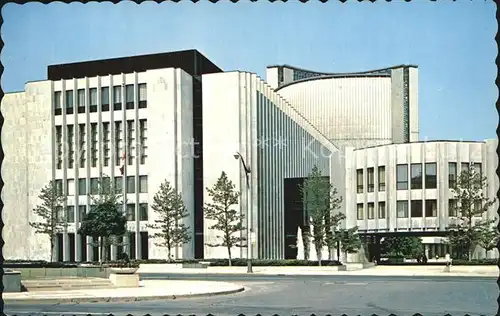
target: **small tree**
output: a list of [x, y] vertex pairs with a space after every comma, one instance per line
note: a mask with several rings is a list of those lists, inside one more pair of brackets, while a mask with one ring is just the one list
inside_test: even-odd
[[468, 260], [471, 261], [474, 250], [477, 246], [488, 245], [488, 240], [492, 240], [495, 237], [496, 229], [493, 225], [496, 219], [481, 219], [484, 213], [495, 203], [495, 199], [490, 199], [485, 196], [483, 192], [487, 187], [487, 178], [479, 172], [478, 173], [472, 165], [467, 169], [463, 170], [460, 174], [452, 191], [455, 195], [456, 203], [451, 206], [451, 210], [457, 217], [457, 221], [448, 226], [449, 233], [448, 238], [448, 243], [461, 255], [467, 254]]
[[63, 211], [63, 203], [66, 198], [62, 193], [62, 188], [57, 188], [55, 181], [51, 180], [46, 186], [42, 188], [38, 197], [43, 202], [32, 210], [42, 220], [38, 221], [30, 222], [29, 225], [34, 228], [36, 233], [40, 234], [44, 234], [48, 236], [50, 240], [50, 261], [53, 261], [55, 249], [55, 239], [58, 233], [62, 232], [67, 224], [67, 220]]
[[410, 236], [393, 236], [389, 237], [385, 237], [381, 244], [382, 252], [390, 256], [410, 258], [418, 258], [423, 252], [423, 246], [422, 241], [420, 237]]
[[153, 199], [152, 209], [157, 213], [159, 219], [155, 220], [155, 224], [148, 224], [147, 227], [155, 229], [159, 229], [160, 231], [151, 236], [160, 240], [154, 243], [157, 246], [167, 248], [168, 261], [171, 261], [171, 251], [173, 247], [177, 247], [189, 242], [191, 238], [189, 231], [189, 227], [180, 222], [189, 215], [181, 196], [170, 184], [166, 179], [160, 186], [159, 190], [155, 195]]
[[336, 241], [332, 228], [336, 228], [341, 220], [346, 217], [342, 214], [333, 214], [334, 210], [340, 208], [342, 197], [337, 197], [337, 190], [329, 183], [328, 178], [322, 176], [317, 166], [314, 166], [310, 174], [301, 187], [301, 191], [304, 199], [306, 217], [310, 217], [313, 228], [312, 236], [316, 251], [319, 264], [321, 267], [322, 254], [322, 250], [325, 245], [328, 246], [330, 257]]
[[97, 240], [101, 237], [101, 241], [97, 243], [100, 248], [101, 260], [106, 257], [105, 250], [112, 237], [124, 235], [126, 231], [126, 225], [127, 219], [120, 209], [122, 204], [119, 202], [120, 196], [115, 190], [111, 183], [110, 178], [101, 174], [101, 178], [98, 182], [98, 193], [97, 197], [91, 196], [92, 204], [90, 211], [85, 215], [81, 223], [78, 233], [84, 236], [90, 236]]
[[231, 248], [236, 247], [245, 247], [246, 245], [242, 243], [247, 238], [234, 236], [233, 234], [240, 232], [244, 229], [242, 222], [243, 218], [243, 215], [238, 213], [232, 206], [238, 204], [239, 192], [235, 191], [235, 186], [227, 177], [226, 173], [222, 172], [216, 183], [211, 189], [207, 188], [208, 193], [213, 203], [206, 203], [204, 210], [205, 217], [216, 222], [210, 228], [222, 232], [222, 236], [218, 236], [215, 238], [220, 238], [222, 242], [213, 244], [209, 243], [205, 245], [212, 247], [222, 246], [227, 247], [229, 259], [229, 267], [232, 263]]
[[357, 226], [347, 229], [340, 229], [336, 234], [340, 242], [341, 249], [345, 256], [345, 259], [347, 263], [347, 255], [349, 254], [356, 253], [361, 247], [361, 241], [358, 234], [358, 227]]

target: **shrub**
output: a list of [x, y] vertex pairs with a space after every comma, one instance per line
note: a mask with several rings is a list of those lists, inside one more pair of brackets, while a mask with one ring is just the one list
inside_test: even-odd
[[[262, 260], [256, 259], [258, 260], [252, 260], [252, 265], [255, 266], [318, 266], [318, 262], [314, 261], [300, 260], [293, 260], [295, 259], [287, 260]], [[206, 260], [212, 266], [228, 266], [229, 264], [228, 259], [212, 259]], [[247, 266], [247, 260], [245, 259], [238, 258], [232, 260], [232, 266]], [[323, 260], [322, 263], [323, 266], [335, 266], [342, 265], [337, 261], [333, 261]]]

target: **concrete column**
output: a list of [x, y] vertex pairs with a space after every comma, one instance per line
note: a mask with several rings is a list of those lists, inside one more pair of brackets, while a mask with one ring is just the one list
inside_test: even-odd
[[90, 244], [92, 240], [90, 236], [89, 238], [87, 235], [86, 240], [86, 245], [87, 257], [87, 261], [94, 261], [93, 254], [93, 248], [91, 244]]
[[76, 262], [80, 262], [82, 260], [81, 257], [81, 238], [82, 238], [80, 234], [77, 234], [75, 231], [75, 260]]
[[63, 261], [68, 261], [70, 257], [70, 248], [69, 237], [67, 232], [63, 233]]

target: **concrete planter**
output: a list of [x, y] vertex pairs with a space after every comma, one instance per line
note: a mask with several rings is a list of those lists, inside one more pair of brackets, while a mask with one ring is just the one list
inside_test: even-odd
[[16, 271], [20, 272], [22, 279], [32, 279], [52, 277], [52, 278], [63, 277], [83, 277], [108, 278], [110, 274], [110, 268], [97, 266], [80, 266], [76, 268], [16, 268]]
[[338, 271], [347, 271], [347, 266], [345, 265], [342, 265], [338, 266]]
[[138, 269], [139, 268], [133, 267], [113, 267], [109, 269], [111, 273], [112, 274], [126, 275], [135, 274]]
[[15, 271], [4, 269], [4, 274], [2, 278], [2, 282], [4, 287], [4, 292], [21, 292], [21, 272], [19, 271]]
[[122, 287], [131, 288], [139, 287], [139, 275], [135, 273], [111, 273], [109, 279], [114, 286], [117, 287], [124, 288]]

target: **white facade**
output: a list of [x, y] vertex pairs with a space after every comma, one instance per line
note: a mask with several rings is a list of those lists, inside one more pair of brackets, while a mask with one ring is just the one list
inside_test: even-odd
[[[166, 258], [165, 249], [158, 249], [145, 233], [151, 235], [155, 232], [145, 225], [154, 221], [156, 215], [149, 206], [161, 183], [166, 179], [181, 192], [190, 215], [186, 220], [186, 224], [192, 227], [194, 202], [192, 186], [193, 177], [192, 78], [180, 69], [171, 68], [119, 75], [56, 81], [27, 82], [25, 92], [8, 94], [2, 99], [2, 111], [6, 121], [1, 134], [5, 156], [2, 168], [2, 176], [6, 184], [2, 192], [5, 205], [3, 210], [5, 247], [3, 256], [7, 259], [49, 259], [50, 249], [48, 237], [34, 233], [28, 222], [36, 220], [32, 210], [41, 202], [38, 198], [41, 189], [51, 180], [56, 180], [68, 197], [64, 207], [70, 222], [66, 231], [62, 234], [63, 260], [97, 260], [91, 247], [74, 232], [84, 212], [90, 209], [92, 189], [101, 172], [115, 180], [115, 185], [122, 187], [127, 203], [128, 230], [135, 233], [134, 240], [124, 240], [135, 245], [135, 250], [131, 257], [144, 258], [143, 251], [149, 250], [149, 258]], [[193, 257], [193, 242], [180, 249], [176, 249], [177, 257]], [[119, 169], [124, 163], [122, 155], [126, 147], [128, 151], [123, 177]], [[59, 110], [60, 115], [54, 115], [56, 109], [68, 106], [72, 114]], [[116, 259], [117, 249], [113, 245], [110, 256]], [[145, 250], [140, 245], [145, 242], [150, 246]], [[127, 179], [128, 186], [123, 185], [123, 179]], [[115, 103], [121, 108], [113, 110]], [[27, 238], [18, 238], [21, 234]]]
[[[236, 206], [245, 217], [245, 226], [249, 225], [256, 237], [252, 250], [252, 258], [284, 259], [285, 220], [283, 183], [286, 178], [306, 178], [316, 164], [325, 176], [330, 176], [334, 185], [342, 192], [344, 184], [344, 169], [338, 149], [332, 144], [285, 100], [271, 89], [269, 85], [254, 74], [243, 72], [228, 72], [223, 73], [203, 75], [203, 97], [204, 171], [204, 183], [207, 188], [213, 186], [223, 170], [236, 186], [236, 190], [242, 192], [240, 206]], [[233, 156], [235, 152], [239, 152], [251, 170], [250, 177], [250, 193], [245, 195], [246, 188], [244, 168]], [[212, 248], [207, 246], [205, 250], [205, 258], [216, 258], [227, 257], [227, 250], [223, 247]], [[217, 232], [208, 229], [213, 223], [205, 219], [205, 237], [207, 243], [216, 243]], [[247, 257], [246, 248], [232, 250], [233, 256]], [[250, 216], [247, 215], [248, 196], [250, 196]], [[210, 197], [205, 192], [205, 203], [210, 203]], [[243, 238], [248, 236], [243, 232]]]
[[348, 147], [362, 148], [370, 146], [413, 141], [418, 141], [418, 69], [413, 66], [400, 66], [392, 68], [356, 73], [334, 74], [318, 73], [287, 66], [272, 66], [267, 69], [267, 78], [272, 82], [275, 90], [292, 104], [294, 108], [298, 111], [323, 133], [328, 139], [341, 149]]
[[[490, 199], [495, 198], [499, 187], [499, 182], [496, 173], [498, 158], [496, 151], [498, 140], [489, 140], [482, 142], [437, 141], [387, 145], [361, 149], [346, 148], [346, 203], [349, 226], [358, 225], [361, 232], [381, 233], [392, 232], [437, 232], [443, 232], [454, 219], [449, 212], [449, 202], [455, 197], [449, 186], [449, 175], [459, 175], [462, 169], [474, 163], [488, 179], [488, 187], [484, 193]], [[496, 250], [485, 254], [483, 249], [477, 249], [475, 257], [497, 257]], [[498, 202], [484, 215], [484, 218], [497, 218]], [[440, 238], [425, 237], [423, 242], [436, 243]], [[421, 186], [418, 180], [412, 185], [412, 178], [418, 179], [419, 168], [421, 176]], [[436, 175], [435, 185], [433, 185], [432, 174]], [[426, 167], [430, 176], [427, 182]], [[379, 172], [379, 168], [384, 168], [384, 172]], [[399, 164], [400, 174], [396, 173]], [[452, 171], [456, 165], [456, 172]]]

